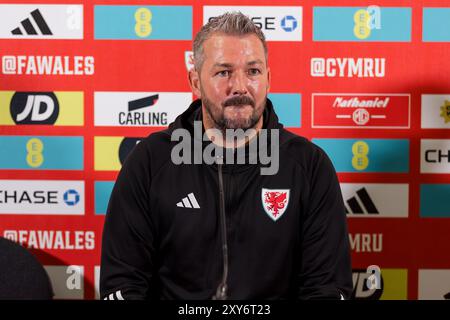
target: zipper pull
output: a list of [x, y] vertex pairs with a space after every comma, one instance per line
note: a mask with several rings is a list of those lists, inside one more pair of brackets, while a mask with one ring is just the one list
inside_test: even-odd
[[220, 166], [221, 165], [223, 165], [223, 156], [216, 156], [216, 164]]
[[227, 285], [225, 284], [220, 284], [217, 289], [215, 296], [214, 295], [213, 300], [227, 300]]

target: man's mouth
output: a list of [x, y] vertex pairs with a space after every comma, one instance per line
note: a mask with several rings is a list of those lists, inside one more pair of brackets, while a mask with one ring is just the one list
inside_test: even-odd
[[249, 106], [253, 107], [254, 106], [254, 102], [253, 101], [250, 97], [246, 96], [235, 96], [237, 97], [233, 97], [225, 101], [223, 105], [225, 107], [232, 106], [236, 108], [240, 108], [242, 107]]
[[230, 107], [240, 109], [248, 106], [251, 107], [253, 107], [249, 104], [240, 104], [236, 105], [230, 105], [226, 107]]

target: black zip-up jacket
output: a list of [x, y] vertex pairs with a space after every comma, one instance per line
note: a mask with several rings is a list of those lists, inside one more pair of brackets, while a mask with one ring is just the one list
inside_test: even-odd
[[171, 150], [178, 141], [171, 141], [171, 133], [176, 129], [184, 128], [193, 134], [193, 121], [201, 119], [201, 101], [197, 100], [165, 130], [152, 134], [140, 142], [126, 159], [111, 194], [104, 225], [102, 245], [100, 288], [102, 299], [180, 299], [184, 300], [205, 299], [350, 299], [352, 288], [351, 263], [345, 210], [337, 177], [331, 162], [322, 149], [305, 139], [286, 131], [279, 121], [268, 98], [263, 117], [265, 130], [279, 129], [279, 171], [274, 175], [260, 175], [261, 164], [174, 164], [171, 160]]

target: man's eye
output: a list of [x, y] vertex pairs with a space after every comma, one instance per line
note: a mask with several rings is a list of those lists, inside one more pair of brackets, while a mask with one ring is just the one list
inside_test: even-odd
[[228, 70], [223, 70], [218, 72], [215, 74], [222, 77], [228, 77], [230, 73]]
[[258, 69], [254, 68], [250, 69], [249, 69], [248, 73], [253, 76], [254, 75], [258, 75], [262, 72]]

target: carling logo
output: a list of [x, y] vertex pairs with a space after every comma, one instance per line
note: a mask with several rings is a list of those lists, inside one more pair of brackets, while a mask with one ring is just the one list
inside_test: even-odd
[[163, 127], [174, 121], [177, 116], [183, 112], [192, 100], [192, 94], [180, 92], [94, 92], [94, 122], [96, 126], [140, 126]]

